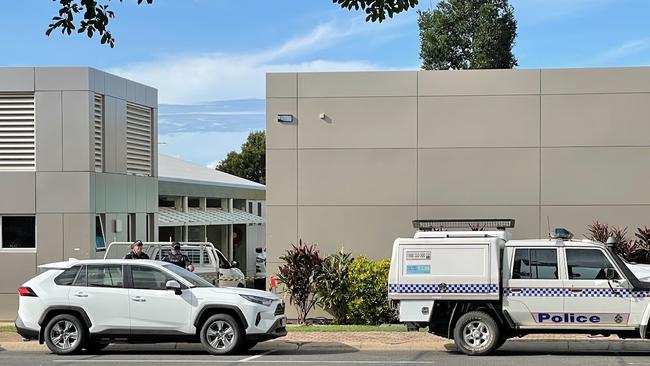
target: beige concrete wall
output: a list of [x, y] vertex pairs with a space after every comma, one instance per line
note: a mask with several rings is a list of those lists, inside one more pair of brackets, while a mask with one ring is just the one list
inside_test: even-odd
[[[580, 238], [593, 218], [632, 228], [650, 224], [650, 199], [647, 194], [650, 160], [650, 68], [625, 68], [617, 69], [500, 70], [342, 73], [293, 73], [267, 74], [267, 239], [269, 270], [276, 270], [279, 256], [298, 239], [318, 243], [325, 255], [342, 247], [375, 258], [387, 258], [395, 237], [412, 235], [411, 220], [428, 218], [477, 218], [509, 217], [516, 218], [515, 238], [533, 238], [547, 235], [547, 215], [552, 226], [565, 226]], [[289, 124], [277, 123], [277, 114], [292, 114], [295, 120]]]

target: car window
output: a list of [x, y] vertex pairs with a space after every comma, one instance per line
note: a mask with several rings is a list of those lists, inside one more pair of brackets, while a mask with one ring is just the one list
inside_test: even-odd
[[92, 287], [115, 287], [119, 288], [123, 287], [123, 273], [121, 265], [88, 265], [86, 274], [87, 280], [87, 286]]
[[192, 285], [192, 287], [214, 287], [213, 285], [204, 279], [193, 273], [189, 271], [174, 264], [166, 264], [162, 266], [168, 270], [181, 277]]
[[73, 281], [74, 281], [81, 266], [74, 266], [65, 270], [54, 279], [55, 284], [62, 286], [68, 286], [72, 285]]
[[131, 270], [133, 281], [133, 287], [136, 289], [165, 290], [166, 290], [166, 282], [173, 279], [172, 276], [154, 268], [143, 266], [131, 266]]
[[[607, 280], [606, 271], [608, 269], [614, 269], [614, 267], [601, 250], [597, 249], [566, 249], [568, 272], [569, 278], [573, 280]], [[620, 278], [617, 273], [616, 278]]]
[[220, 251], [216, 251], [217, 255], [219, 258], [219, 268], [224, 269], [228, 269], [232, 268], [232, 267], [230, 263], [227, 259]]
[[557, 262], [557, 249], [530, 249], [518, 248], [515, 252], [515, 256], [512, 274], [512, 279], [558, 279]]

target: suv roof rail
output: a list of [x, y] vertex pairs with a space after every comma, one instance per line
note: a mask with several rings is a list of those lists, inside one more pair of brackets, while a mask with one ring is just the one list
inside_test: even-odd
[[412, 223], [414, 228], [420, 231], [456, 231], [460, 230], [465, 231], [485, 231], [490, 229], [503, 230], [515, 228], [515, 219], [424, 219], [422, 220], [413, 220]]

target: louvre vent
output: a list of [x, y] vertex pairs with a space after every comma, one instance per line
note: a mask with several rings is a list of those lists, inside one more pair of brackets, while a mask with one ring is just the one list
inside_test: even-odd
[[103, 144], [104, 138], [103, 134], [104, 128], [104, 100], [103, 95], [95, 94], [94, 99], [94, 108], [93, 112], [94, 120], [94, 152], [95, 172], [103, 172]]
[[33, 94], [0, 94], [0, 171], [31, 171], [35, 170], [35, 135], [34, 98]]
[[152, 109], [134, 104], [127, 103], [127, 174], [145, 175], [150, 176], [152, 173], [152, 148], [151, 144], [152, 138], [151, 134], [152, 126]]

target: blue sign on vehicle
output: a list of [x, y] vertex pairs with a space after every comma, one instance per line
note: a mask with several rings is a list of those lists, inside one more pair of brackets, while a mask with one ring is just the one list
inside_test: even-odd
[[407, 265], [407, 266], [406, 270], [407, 274], [430, 274], [431, 272], [431, 265]]

